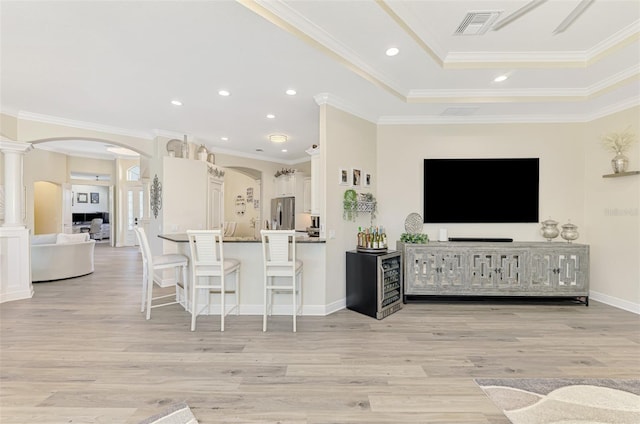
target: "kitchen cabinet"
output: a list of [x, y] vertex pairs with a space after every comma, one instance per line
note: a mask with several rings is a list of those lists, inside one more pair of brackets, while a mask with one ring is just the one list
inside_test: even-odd
[[295, 173], [291, 174], [281, 175], [275, 178], [275, 193], [276, 197], [291, 197], [296, 195], [296, 181], [297, 177]]
[[312, 196], [311, 189], [312, 180], [309, 176], [304, 178], [303, 187], [303, 204], [304, 212], [307, 213], [311, 213], [312, 208], [311, 201]]
[[310, 201], [311, 205], [310, 212], [312, 216], [320, 216], [322, 208], [321, 187], [321, 182], [323, 179], [322, 170], [320, 164], [320, 148], [316, 147], [306, 151], [311, 157], [311, 191], [310, 195], [311, 197]]

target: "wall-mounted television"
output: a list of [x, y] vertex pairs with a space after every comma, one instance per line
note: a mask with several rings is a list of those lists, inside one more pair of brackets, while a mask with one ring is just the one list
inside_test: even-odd
[[423, 202], [423, 219], [425, 223], [529, 223], [538, 222], [539, 214], [539, 158], [479, 158], [477, 159], [424, 159]]

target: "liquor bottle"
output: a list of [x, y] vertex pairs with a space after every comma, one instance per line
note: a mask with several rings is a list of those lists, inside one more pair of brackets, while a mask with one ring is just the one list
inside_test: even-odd
[[362, 229], [359, 225], [358, 229], [357, 238], [357, 245], [358, 247], [362, 247], [362, 240], [363, 232], [362, 234]]

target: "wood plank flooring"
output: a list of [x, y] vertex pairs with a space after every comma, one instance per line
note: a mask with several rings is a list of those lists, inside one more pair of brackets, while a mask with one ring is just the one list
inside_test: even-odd
[[34, 298], [0, 305], [0, 421], [4, 424], [45, 423], [136, 423], [173, 403], [185, 401], [201, 423], [285, 423], [289, 424], [370, 423], [505, 424], [509, 422], [476, 385], [473, 378], [550, 377], [638, 378], [640, 374], [640, 316], [592, 301], [590, 307], [566, 302], [528, 302], [480, 301], [412, 303], [381, 321], [345, 309], [326, 317], [299, 317], [297, 334], [291, 332], [291, 317], [272, 317], [267, 334], [262, 332], [261, 316], [229, 316], [224, 334], [219, 331], [219, 317], [200, 317], [196, 332], [189, 332], [190, 316], [178, 305], [153, 310], [150, 322], [140, 313], [141, 261], [137, 249], [96, 245], [96, 272], [86, 277], [36, 285]]

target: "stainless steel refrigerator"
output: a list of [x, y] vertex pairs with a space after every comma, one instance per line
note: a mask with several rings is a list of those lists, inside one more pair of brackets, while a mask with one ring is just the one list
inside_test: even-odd
[[295, 230], [295, 197], [280, 197], [272, 199], [271, 204], [271, 216], [270, 227], [271, 229], [286, 230]]

